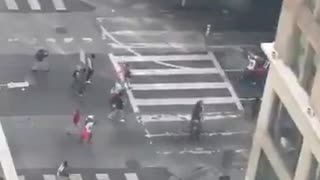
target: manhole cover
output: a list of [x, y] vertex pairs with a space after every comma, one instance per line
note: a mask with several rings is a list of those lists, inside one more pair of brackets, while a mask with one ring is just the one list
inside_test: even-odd
[[66, 34], [67, 32], [67, 31], [66, 27], [56, 27], [55, 29], [56, 33], [61, 34]]

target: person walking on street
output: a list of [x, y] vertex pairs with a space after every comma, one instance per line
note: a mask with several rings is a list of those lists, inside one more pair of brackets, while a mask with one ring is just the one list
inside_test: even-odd
[[124, 63], [121, 65], [122, 69], [123, 79], [125, 88], [129, 89], [131, 88], [130, 85], [131, 75], [131, 71], [128, 63]]
[[58, 178], [65, 178], [63, 179], [68, 180], [70, 179], [69, 176], [70, 175], [68, 171], [68, 163], [67, 161], [63, 161], [63, 162], [59, 167], [56, 174]]
[[93, 59], [95, 59], [95, 54], [91, 54], [90, 57], [87, 58], [87, 67], [86, 82], [87, 84], [91, 84], [92, 80], [92, 77], [94, 73], [93, 64]]
[[85, 84], [86, 80], [86, 69], [82, 67], [79, 64], [76, 69], [73, 73], [72, 75], [74, 80], [74, 83], [73, 83], [78, 95], [82, 97], [85, 90], [86, 82]]
[[202, 100], [199, 100], [195, 105], [192, 112], [190, 124], [190, 139], [193, 140], [200, 141], [200, 138], [202, 130], [203, 112], [204, 111], [203, 102]]
[[49, 52], [47, 50], [43, 49], [39, 49], [36, 53], [35, 56], [35, 60], [36, 60], [33, 65], [32, 67], [32, 71], [49, 71], [49, 65], [47, 61], [44, 61], [44, 57], [45, 58], [49, 56]]
[[125, 122], [124, 113], [124, 101], [122, 97], [122, 92], [121, 92], [117, 94], [115, 94], [111, 97], [110, 102], [111, 108], [112, 110], [108, 116], [108, 119], [113, 120], [116, 115], [119, 114], [120, 116], [120, 122]]
[[88, 115], [85, 120], [84, 127], [81, 132], [81, 142], [87, 141], [88, 143], [92, 143], [92, 138], [93, 128], [95, 124], [94, 116], [92, 115]]
[[76, 109], [73, 114], [72, 120], [73, 124], [73, 125], [67, 133], [68, 134], [70, 135], [78, 130], [78, 125], [80, 121], [81, 116], [80, 111], [79, 109]]

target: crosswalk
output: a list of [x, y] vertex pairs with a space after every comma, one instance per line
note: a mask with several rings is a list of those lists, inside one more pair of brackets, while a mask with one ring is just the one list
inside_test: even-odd
[[[90, 180], [121, 180], [118, 178], [110, 178], [110, 175], [106, 173], [99, 173], [94, 175], [96, 176], [94, 177], [90, 177]], [[53, 174], [44, 174], [42, 175], [37, 176], [39, 177], [35, 177], [38, 179], [32, 179], [33, 180], [54, 180], [60, 180], [62, 179]], [[123, 180], [140, 180], [137, 174], [135, 173], [124, 173], [123, 176], [125, 179]], [[89, 178], [88, 177], [84, 177], [80, 174], [70, 174], [69, 179], [67, 180], [89, 180]], [[31, 177], [29, 179], [28, 176], [21, 175], [17, 177], [20, 179], [18, 180], [31, 180]], [[34, 178], [33, 176], [32, 178]], [[93, 178], [95, 179], [92, 179]]]
[[80, 11], [89, 11], [94, 9], [95, 8], [89, 5], [90, 4], [85, 3], [80, 0], [0, 0], [0, 11], [19, 12], [36, 12], [34, 13], [41, 12], [61, 12]]
[[[104, 169], [70, 169], [70, 175], [68, 180], [147, 180], [151, 179], [162, 180], [167, 180], [169, 175], [168, 170], [162, 167], [142, 167], [144, 168], [133, 170], [135, 171], [124, 168]], [[27, 169], [23, 170], [18, 170], [19, 180], [65, 180], [57, 177], [55, 173], [56, 169]]]
[[204, 121], [206, 130], [205, 134], [209, 136], [221, 135], [224, 136], [242, 134], [248, 134], [247, 127], [244, 128], [243, 121], [241, 121], [243, 108], [241, 103], [236, 93], [217, 60], [212, 52], [207, 53], [193, 54], [152, 55], [141, 55], [137, 56], [108, 54], [115, 68], [119, 70], [118, 64], [124, 62], [128, 63], [132, 72], [131, 89], [127, 91], [132, 108], [137, 115], [137, 119], [145, 126], [146, 137], [151, 138], [174, 136], [174, 137], [187, 135], [186, 123], [190, 120], [190, 115], [193, 105], [199, 100], [203, 100], [205, 105], [205, 117]]

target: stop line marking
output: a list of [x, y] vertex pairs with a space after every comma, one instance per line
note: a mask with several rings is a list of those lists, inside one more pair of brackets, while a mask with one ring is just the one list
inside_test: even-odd
[[131, 84], [132, 91], [133, 90], [175, 90], [194, 89], [214, 89], [225, 88], [229, 88], [230, 84], [223, 82], [210, 83], [206, 82], [196, 82], [194, 83], [162, 83], [144, 84]]

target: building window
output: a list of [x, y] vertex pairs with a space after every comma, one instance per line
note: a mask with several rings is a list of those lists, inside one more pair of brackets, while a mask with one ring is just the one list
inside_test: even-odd
[[264, 152], [265, 151], [261, 151], [259, 161], [256, 175], [255, 180], [279, 180], [279, 179], [276, 174], [269, 161]]
[[303, 138], [301, 134], [287, 110], [285, 106], [280, 101], [279, 97], [277, 97], [279, 103], [272, 112], [274, 116], [271, 119], [269, 126], [269, 130], [270, 136], [277, 150], [280, 154], [287, 168], [292, 175], [294, 175], [299, 157], [302, 144]]
[[320, 167], [318, 162], [314, 156], [313, 154], [312, 157], [312, 162], [309, 174], [308, 180], [320, 180]]
[[290, 64], [290, 66], [295, 75], [298, 77], [300, 76], [300, 67], [301, 63], [303, 63], [306, 59], [306, 51], [307, 45], [308, 47], [307, 41], [304, 35], [303, 35], [300, 30], [300, 36], [297, 41], [297, 44], [295, 54], [293, 59]]
[[307, 5], [312, 13], [313, 13], [317, 2], [315, 1], [317, 0], [308, 0], [306, 1]]

